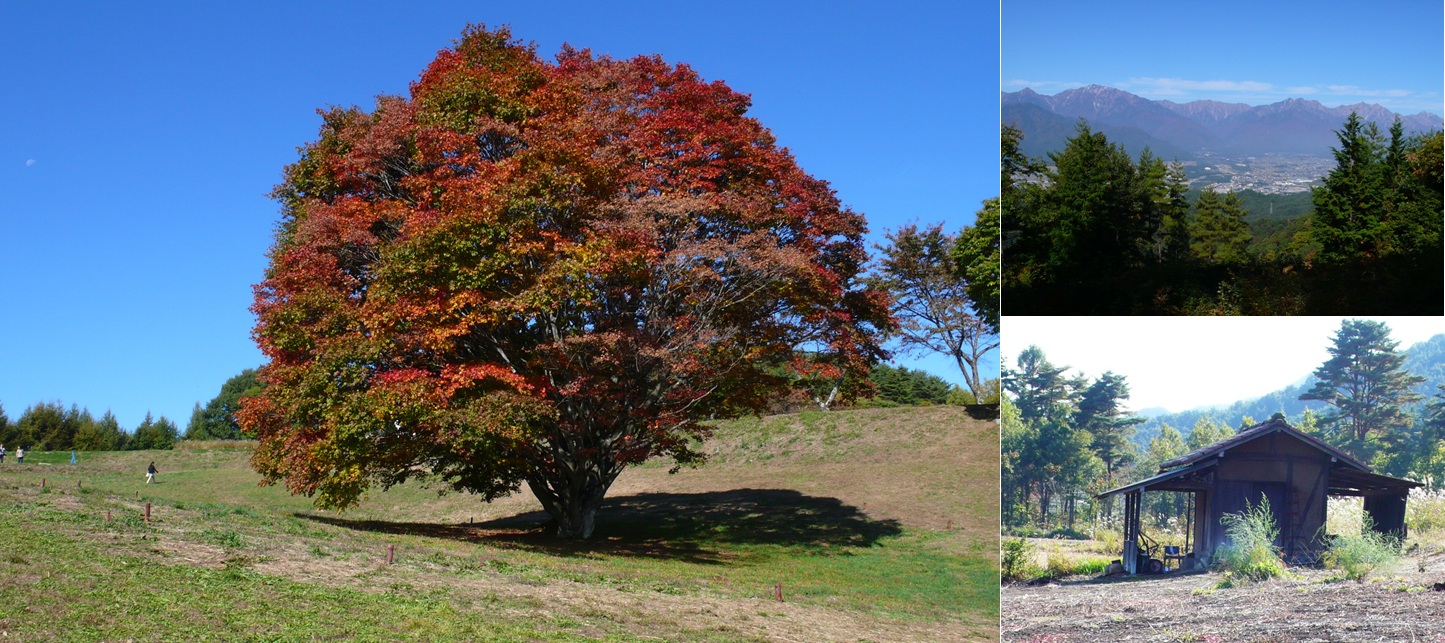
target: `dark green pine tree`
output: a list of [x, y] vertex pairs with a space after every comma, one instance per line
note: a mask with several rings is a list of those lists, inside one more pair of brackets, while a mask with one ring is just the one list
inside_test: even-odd
[[1244, 220], [1245, 212], [1236, 194], [1230, 191], [1222, 198], [1210, 187], [1204, 189], [1196, 200], [1195, 211], [1190, 234], [1192, 254], [1199, 259], [1215, 263], [1237, 263], [1247, 259], [1247, 247], [1252, 237], [1248, 225]]
[[1129, 390], [1125, 377], [1111, 372], [1105, 372], [1085, 390], [1079, 400], [1074, 419], [1075, 426], [1092, 434], [1092, 449], [1104, 466], [1106, 482], [1111, 485], [1118, 470], [1134, 461], [1137, 451], [1131, 439], [1137, 425], [1143, 422], [1143, 418], [1131, 417], [1124, 411], [1123, 402], [1129, 398]]
[[1159, 218], [1140, 200], [1144, 191], [1140, 189], [1136, 167], [1122, 147], [1109, 142], [1102, 132], [1093, 132], [1081, 118], [1076, 128], [1077, 134], [1069, 139], [1063, 151], [1048, 154], [1057, 170], [1045, 173], [1050, 185], [1045, 199], [1042, 235], [1047, 238], [1050, 251], [1045, 263], [1053, 275], [1070, 280], [1092, 279], [1092, 273], [1117, 274], [1124, 270], [1142, 265], [1153, 252]]
[[1017, 359], [1018, 370], [1004, 369], [1003, 375], [1004, 385], [1015, 396], [1015, 403], [1019, 410], [1021, 422], [1032, 423], [1064, 418], [1071, 413], [1080, 383], [1062, 375], [1070, 367], [1053, 365], [1047, 358], [1043, 350], [1032, 344], [1022, 352]]
[[1381, 133], [1373, 122], [1362, 124], [1358, 114], [1352, 112], [1341, 130], [1335, 132], [1341, 146], [1332, 148], [1337, 167], [1323, 180], [1323, 186], [1313, 189], [1314, 216], [1311, 231], [1321, 248], [1320, 257], [1325, 262], [1340, 263], [1378, 258], [1387, 241], [1386, 150]]
[[[1321, 427], [1326, 440], [1367, 463], [1381, 464], [1399, 460], [1395, 456], [1410, 440], [1411, 419], [1404, 408], [1421, 397], [1410, 389], [1424, 379], [1401, 369], [1406, 356], [1396, 350], [1398, 343], [1389, 338], [1390, 330], [1384, 322], [1365, 320], [1345, 319], [1329, 350], [1331, 357], [1312, 373], [1317, 381], [1311, 389], [1300, 396], [1300, 400], [1320, 400], [1334, 407], [1322, 418]], [[1405, 472], [1390, 470], [1397, 475]]]

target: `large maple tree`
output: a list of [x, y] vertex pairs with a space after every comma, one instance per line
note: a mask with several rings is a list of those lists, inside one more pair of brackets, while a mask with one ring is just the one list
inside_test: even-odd
[[625, 467], [660, 455], [683, 467], [703, 460], [695, 445], [709, 432], [702, 420], [758, 411], [791, 384], [787, 372], [842, 371], [859, 380], [880, 356], [879, 332], [892, 326], [886, 294], [862, 285], [864, 219], [842, 205], [825, 182], [809, 176], [748, 111], [749, 97], [655, 56], [616, 60], [565, 47], [551, 63], [501, 29], [469, 27], [453, 49], [442, 50], [404, 97], [380, 96], [370, 113], [357, 108], [324, 110], [320, 139], [305, 146], [275, 192], [283, 213], [264, 280], [256, 288], [254, 337], [270, 361], [260, 369], [263, 392], [244, 399], [238, 421], [261, 440], [251, 463], [269, 483], [279, 482], [329, 508], [353, 506], [372, 486], [387, 487], [419, 476], [490, 500], [528, 486], [567, 538], [589, 538], [605, 492]]

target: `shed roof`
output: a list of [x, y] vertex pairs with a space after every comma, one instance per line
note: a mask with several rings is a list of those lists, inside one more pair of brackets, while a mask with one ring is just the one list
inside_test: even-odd
[[1293, 427], [1280, 417], [1276, 416], [1265, 422], [1246, 428], [1235, 435], [1161, 464], [1160, 469], [1161, 473], [1173, 468], [1192, 464], [1220, 453], [1234, 447], [1277, 432], [1286, 433], [1334, 457], [1337, 461], [1357, 470], [1369, 473], [1370, 468], [1347, 453]]
[[1330, 455], [1334, 460], [1329, 472], [1328, 493], [1332, 495], [1362, 495], [1367, 492], [1396, 492], [1422, 486], [1421, 483], [1374, 473], [1368, 466], [1344, 452], [1291, 426], [1281, 418], [1276, 418], [1245, 429], [1233, 436], [1162, 464], [1159, 473], [1151, 477], [1101, 493], [1096, 497], [1100, 498], [1136, 490], [1187, 491], [1199, 484], [1196, 474], [1202, 475], [1217, 464], [1220, 457], [1229, 449], [1275, 433], [1286, 433]]

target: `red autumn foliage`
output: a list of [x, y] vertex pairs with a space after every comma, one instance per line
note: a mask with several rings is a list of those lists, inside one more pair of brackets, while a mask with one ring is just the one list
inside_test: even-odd
[[885, 293], [862, 286], [864, 218], [842, 206], [826, 183], [807, 175], [759, 122], [745, 115], [750, 101], [720, 82], [705, 82], [690, 68], [647, 56], [621, 61], [566, 48], [550, 63], [500, 29], [470, 28], [426, 69], [406, 97], [380, 97], [370, 114], [355, 108], [324, 110], [320, 139], [306, 146], [274, 193], [284, 211], [266, 278], [255, 288], [256, 339], [270, 361], [260, 372], [265, 392], [246, 399], [238, 421], [261, 439], [252, 464], [266, 478], [329, 507], [352, 506], [369, 487], [429, 476], [491, 500], [528, 484], [566, 537], [588, 537], [605, 491], [624, 467], [660, 455], [687, 466], [703, 459], [692, 447], [708, 433], [701, 420], [759, 411], [793, 384], [789, 366], [800, 354], [861, 381], [879, 356], [878, 333], [893, 326]]

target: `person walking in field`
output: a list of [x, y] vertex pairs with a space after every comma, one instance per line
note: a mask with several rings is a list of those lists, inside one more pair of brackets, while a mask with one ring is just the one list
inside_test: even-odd
[[3, 464], [4, 457], [6, 453], [6, 450], [3, 444], [0, 444], [0, 464]]
[[154, 480], [157, 470], [153, 461], [148, 465], [146, 480], [146, 484], [151, 484]]
[[24, 452], [23, 447], [17, 447], [16, 452], [17, 463], [23, 464]]

